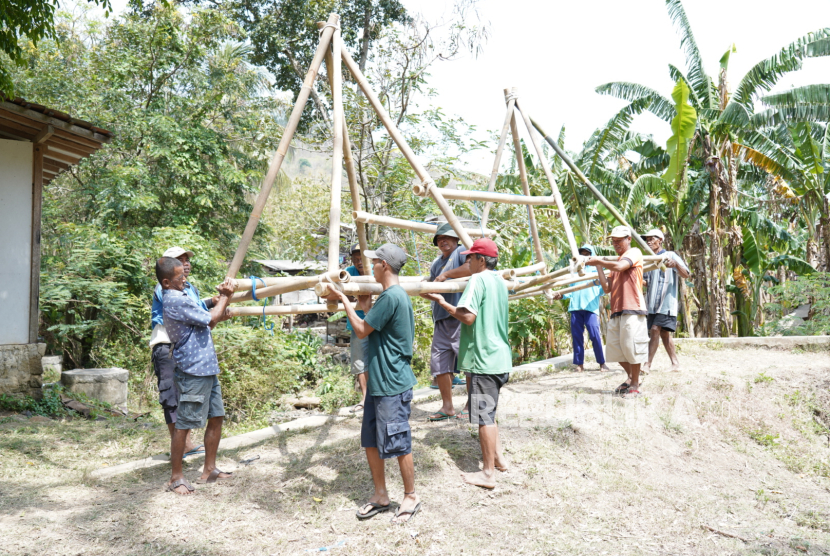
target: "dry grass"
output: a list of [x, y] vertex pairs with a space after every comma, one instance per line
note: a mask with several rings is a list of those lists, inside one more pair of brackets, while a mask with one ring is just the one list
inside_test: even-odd
[[[6, 417], [0, 421], [0, 472], [0, 526], [4, 536], [0, 554], [200, 554], [204, 555], [297, 554], [348, 539], [334, 554], [830, 554], [830, 431], [822, 424], [830, 413], [829, 353], [691, 348], [681, 352], [685, 373], [654, 372], [645, 378], [641, 399], [623, 401], [607, 394], [621, 381], [622, 373], [554, 373], [534, 381], [511, 383], [503, 390], [499, 426], [513, 466], [492, 493], [461, 484], [457, 474], [479, 467], [477, 432], [460, 423], [426, 423], [426, 415], [439, 407], [435, 401], [413, 407], [417, 489], [425, 504], [421, 513], [406, 527], [391, 526], [386, 516], [358, 523], [353, 510], [371, 493], [371, 480], [359, 442], [357, 419], [300, 434], [287, 434], [252, 448], [222, 454], [219, 465], [231, 468], [248, 454], [262, 457], [227, 484], [202, 486], [190, 499], [161, 492], [167, 469], [159, 468], [100, 482], [91, 481], [85, 471], [104, 464], [164, 451], [166, 430], [117, 421], [101, 422], [34, 423]], [[401, 500], [402, 488], [396, 464], [387, 464], [387, 480], [393, 500]], [[667, 368], [663, 352], [654, 367]], [[747, 541], [714, 533], [704, 525]], [[185, 472], [195, 479], [197, 467]]]

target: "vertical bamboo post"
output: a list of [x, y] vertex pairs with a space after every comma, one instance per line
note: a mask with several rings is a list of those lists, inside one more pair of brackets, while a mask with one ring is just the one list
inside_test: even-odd
[[267, 173], [263, 181], [252, 211], [232, 261], [229, 266], [227, 273], [228, 277], [234, 278], [241, 267], [249, 246], [258, 224], [263, 210], [300, 120], [312, 88], [320, 66], [331, 42], [335, 27], [339, 25], [339, 15], [331, 14], [321, 35], [315, 55], [310, 65], [289, 119], [285, 127], [282, 139], [272, 159]]
[[342, 46], [340, 30], [338, 26], [334, 31], [332, 42], [332, 53], [326, 52], [327, 71], [329, 71], [332, 96], [332, 124], [333, 144], [330, 211], [329, 216], [328, 272], [339, 270], [341, 204], [343, 161], [343, 141], [344, 119], [342, 95], [342, 78], [341, 55]]
[[446, 219], [458, 236], [463, 245], [469, 248], [472, 244], [472, 240], [451, 208], [424, 167], [418, 162], [413, 152], [374, 92], [363, 74], [346, 49], [342, 49], [342, 58], [348, 69], [381, 120], [390, 135], [421, 181], [427, 191], [432, 197]]
[[[516, 102], [516, 108], [522, 116], [541, 165], [550, 184], [556, 202], [566, 235], [572, 253], [573, 261], [578, 262], [581, 260], [578, 249], [568, 216], [563, 203], [562, 198], [557, 185], [553, 177], [541, 146], [536, 136], [535, 131], [526, 112], [522, 110], [518, 102]], [[577, 267], [580, 268], [580, 274], [582, 274], [581, 267]]]
[[[343, 126], [343, 144], [344, 162], [348, 179], [352, 201], [353, 211], [362, 211], [355, 167], [351, 151], [351, 145], [349, 137], [347, 125], [344, 113]], [[364, 273], [370, 274], [371, 262], [363, 255], [363, 251], [367, 250], [368, 246], [366, 228], [366, 224], [355, 220], [359, 246], [364, 267]]]
[[[516, 159], [523, 191], [524, 195], [530, 196], [530, 192], [529, 185], [525, 163], [523, 156], [517, 124], [515, 120], [515, 109], [517, 94], [517, 89], [513, 87], [512, 91], [508, 89], [504, 90], [505, 98], [508, 106], [510, 119], [509, 123], [512, 134]], [[527, 205], [528, 215], [533, 246], [534, 251], [538, 262], [545, 265], [540, 273], [545, 274], [547, 271], [544, 255], [539, 238], [534, 209], [531, 205]]]
[[[507, 106], [507, 110], [499, 142], [496, 152], [494, 164], [488, 185], [488, 192], [494, 191], [503, 152], [507, 139], [508, 133], [511, 128], [511, 123], [514, 119], [514, 109], [515, 99], [509, 98]], [[489, 202], [485, 204], [481, 220], [481, 227], [484, 228], [486, 227], [492, 205], [493, 203]], [[505, 89], [505, 95], [507, 95], [507, 89]]]

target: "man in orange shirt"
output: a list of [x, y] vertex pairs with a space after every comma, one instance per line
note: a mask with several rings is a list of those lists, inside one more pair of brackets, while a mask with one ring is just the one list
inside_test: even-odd
[[639, 378], [641, 365], [648, 361], [648, 343], [647, 310], [643, 294], [643, 255], [639, 249], [631, 247], [631, 230], [625, 226], [616, 226], [610, 235], [615, 251], [619, 257], [617, 261], [607, 261], [594, 257], [587, 260], [586, 265], [601, 267], [611, 272], [609, 277], [611, 314], [607, 329], [606, 356], [607, 361], [619, 362], [628, 375], [627, 381], [620, 385], [614, 392], [627, 397], [639, 397]]

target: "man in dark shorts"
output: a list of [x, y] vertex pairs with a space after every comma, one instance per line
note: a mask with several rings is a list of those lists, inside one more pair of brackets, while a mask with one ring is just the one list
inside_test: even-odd
[[[434, 324], [430, 363], [430, 369], [432, 377], [439, 389], [442, 400], [442, 407], [427, 418], [431, 421], [440, 421], [449, 419], [456, 415], [453, 405], [452, 387], [463, 382], [454, 378], [459, 348], [460, 322], [454, 318], [434, 300], [431, 305]], [[433, 240], [434, 245], [442, 252], [433, 262], [430, 269], [430, 281], [441, 282], [451, 279], [470, 276], [469, 268], [465, 263], [467, 257], [461, 253], [466, 249], [460, 245], [457, 235], [448, 222], [438, 228]], [[449, 305], [456, 306], [461, 296], [460, 292], [440, 294]], [[459, 418], [466, 417], [466, 409], [457, 414]]]
[[647, 322], [649, 334], [648, 361], [642, 369], [648, 373], [661, 340], [671, 361], [671, 371], [679, 371], [680, 367], [672, 335], [676, 330], [678, 307], [677, 301], [679, 280], [689, 278], [690, 273], [684, 261], [674, 252], [663, 249], [664, 235], [659, 229], [653, 229], [643, 236], [654, 253], [664, 257], [665, 271], [653, 270], [644, 275], [646, 291], [645, 297], [648, 311]]
[[[158, 385], [159, 395], [159, 402], [162, 407], [172, 442], [179, 400], [179, 393], [174, 380], [176, 363], [171, 354], [171, 344], [163, 322], [163, 311], [162, 288], [159, 283], [155, 288], [152, 300], [152, 308], [151, 317], [152, 333], [150, 343], [152, 354], [151, 358]], [[162, 256], [175, 258], [183, 264], [185, 283], [184, 292], [206, 310], [214, 306], [218, 299], [218, 295], [211, 298], [201, 299], [197, 288], [188, 281], [191, 270], [191, 260], [194, 256], [194, 252], [175, 246], [166, 250]], [[205, 453], [203, 444], [196, 446], [191, 439], [191, 435], [189, 431], [185, 445], [185, 456]]]
[[512, 356], [508, 341], [508, 291], [503, 279], [494, 271], [498, 261], [498, 249], [495, 243], [486, 237], [475, 241], [470, 249], [465, 252], [472, 276], [456, 308], [449, 304], [439, 294], [425, 294], [427, 298], [435, 301], [461, 323], [459, 357], [459, 369], [471, 374], [471, 386], [469, 394], [470, 422], [479, 426], [479, 436], [483, 459], [483, 468], [481, 472], [462, 473], [462, 478], [467, 483], [489, 489], [496, 487], [496, 470], [506, 471], [509, 465], [503, 455], [495, 417], [501, 388], [507, 383], [512, 369]]
[[388, 242], [375, 251], [365, 250], [363, 255], [372, 260], [374, 278], [383, 286], [383, 290], [369, 310], [364, 304], [361, 308], [367, 311], [365, 319], [360, 318], [344, 293], [338, 291], [337, 295], [343, 303], [354, 332], [359, 339], [366, 339], [365, 359], [368, 376], [366, 397], [361, 432], [361, 446], [365, 448], [374, 486], [374, 494], [356, 513], [358, 519], [365, 520], [390, 509], [391, 503], [386, 487], [384, 459], [397, 458], [404, 485], [404, 497], [392, 523], [406, 523], [421, 509], [421, 500], [415, 492], [415, 482], [411, 431], [409, 421], [413, 387], [418, 383], [411, 368], [414, 337], [414, 314], [409, 296], [399, 284], [398, 273], [408, 258], [401, 248]]
[[219, 296], [215, 306], [208, 312], [184, 292], [185, 286], [184, 269], [182, 263], [175, 258], [163, 257], [156, 262], [156, 276], [162, 286], [165, 328], [172, 344], [173, 356], [176, 362], [175, 380], [180, 396], [171, 449], [172, 475], [165, 489], [184, 495], [192, 494], [194, 487], [183, 477], [182, 462], [187, 434], [190, 429], [207, 427], [204, 435], [205, 451], [205, 461], [202, 475], [197, 482], [208, 483], [232, 476], [216, 468], [216, 456], [220, 439], [224, 412], [218, 375], [220, 371], [210, 331], [217, 323], [227, 319], [226, 310], [234, 288], [228, 277], [219, 287]]

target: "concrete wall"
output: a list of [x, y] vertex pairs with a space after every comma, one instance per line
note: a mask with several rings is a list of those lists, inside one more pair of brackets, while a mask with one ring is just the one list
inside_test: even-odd
[[45, 344], [24, 344], [20, 345], [0, 345], [0, 393], [10, 394], [27, 395], [37, 398], [41, 398], [42, 374], [43, 370], [41, 360], [45, 353]]
[[32, 144], [28, 142], [5, 140], [0, 139], [0, 239], [0, 311], [0, 346], [7, 344], [29, 344], [30, 317], [32, 206], [33, 153]]

